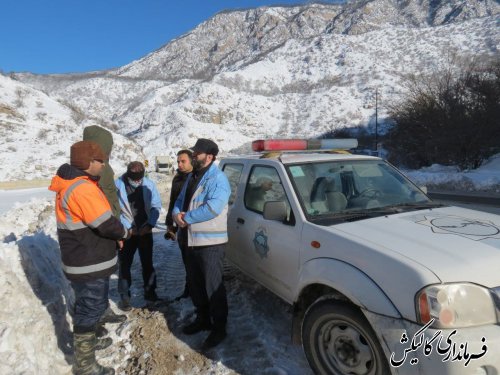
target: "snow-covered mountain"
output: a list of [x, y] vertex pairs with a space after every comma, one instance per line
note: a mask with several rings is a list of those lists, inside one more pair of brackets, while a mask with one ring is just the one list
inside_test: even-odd
[[388, 105], [399, 99], [404, 89], [404, 77], [409, 74], [429, 75], [445, 67], [457, 66], [461, 60], [473, 57], [481, 59], [499, 58], [500, 32], [499, 24], [500, 4], [493, 0], [406, 0], [365, 0], [336, 4], [313, 4], [291, 7], [268, 7], [219, 13], [194, 29], [141, 59], [117, 69], [74, 75], [49, 75], [15, 74], [13, 78], [48, 94], [49, 98], [67, 103], [70, 107], [86, 116], [100, 119], [142, 147], [146, 157], [152, 159], [155, 155], [176, 152], [179, 148], [192, 145], [197, 137], [209, 137], [219, 143], [225, 153], [246, 148], [251, 140], [262, 137], [316, 136], [342, 126], [374, 125], [375, 90], [379, 95], [379, 124], [383, 125]]
[[[70, 145], [82, 138], [84, 126], [96, 124], [106, 127], [102, 120], [89, 118], [70, 104], [65, 102], [61, 99], [56, 100], [40, 91], [22, 83], [0, 75], [0, 181], [4, 181], [46, 178], [52, 176], [60, 165], [68, 161]], [[114, 150], [112, 156], [111, 163], [121, 165], [129, 161], [143, 158], [141, 148], [125, 137], [114, 132]]]

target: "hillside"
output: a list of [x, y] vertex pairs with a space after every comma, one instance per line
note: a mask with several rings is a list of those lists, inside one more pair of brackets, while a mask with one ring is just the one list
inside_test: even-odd
[[290, 7], [274, 7], [222, 12], [143, 58], [118, 69], [77, 75], [49, 75], [15, 74], [14, 78], [46, 93], [50, 98], [64, 102], [88, 117], [98, 118], [142, 147], [146, 157], [152, 159], [154, 155], [173, 153], [182, 147], [191, 146], [197, 137], [209, 137], [219, 142], [224, 153], [247, 148], [252, 139], [264, 137], [316, 136], [343, 126], [366, 126], [373, 131], [375, 108], [375, 90], [379, 93], [379, 124], [382, 129], [387, 125], [387, 106], [402, 98], [405, 77], [412, 74], [429, 75], [447, 67], [458, 68], [461, 61], [469, 58], [490, 59], [499, 57], [500, 33], [497, 20], [500, 8], [497, 2], [488, 0], [450, 1], [416, 1], [366, 0], [337, 5], [318, 4]]
[[[0, 136], [2, 140], [0, 144], [0, 181], [29, 180], [52, 177], [59, 166], [69, 160], [69, 150], [71, 144], [81, 139], [84, 126], [94, 124], [107, 125], [90, 118], [61, 99], [55, 100], [47, 95], [24, 84], [0, 75]], [[116, 165], [123, 170], [126, 161], [143, 158], [141, 148], [134, 143], [121, 135], [114, 133], [114, 149], [111, 161], [112, 165]]]

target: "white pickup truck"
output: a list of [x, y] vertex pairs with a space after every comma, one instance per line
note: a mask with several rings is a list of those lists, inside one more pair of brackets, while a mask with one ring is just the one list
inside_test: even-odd
[[366, 375], [413, 374], [499, 375], [500, 368], [500, 216], [461, 208], [436, 204], [395, 168], [380, 158], [329, 151], [299, 151], [315, 146], [303, 140], [254, 141], [254, 149], [262, 153], [222, 159], [219, 166], [228, 176], [232, 190], [228, 220], [229, 240], [226, 258], [241, 270], [293, 306], [292, 340], [302, 345], [312, 369], [318, 374]]

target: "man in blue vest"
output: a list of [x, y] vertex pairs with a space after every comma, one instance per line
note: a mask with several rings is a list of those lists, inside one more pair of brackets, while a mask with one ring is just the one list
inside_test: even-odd
[[124, 311], [129, 311], [131, 307], [130, 302], [130, 288], [132, 281], [131, 268], [135, 252], [139, 249], [142, 270], [144, 293], [144, 299], [155, 302], [158, 298], [156, 291], [156, 274], [153, 265], [153, 237], [152, 230], [155, 226], [159, 217], [161, 208], [161, 199], [155, 183], [145, 176], [145, 167], [140, 161], [133, 161], [127, 167], [127, 172], [116, 180], [116, 184], [121, 211], [120, 219], [125, 228], [131, 230], [132, 236], [125, 243], [119, 254], [120, 261], [118, 289], [121, 299], [117, 306]]
[[172, 214], [174, 220], [180, 229], [178, 233], [180, 244], [186, 244], [186, 265], [190, 296], [196, 309], [197, 315], [195, 320], [183, 328], [184, 334], [194, 334], [204, 330], [212, 331], [204, 342], [202, 349], [209, 349], [219, 344], [226, 336], [226, 327], [228, 312], [228, 308], [226, 292], [223, 282], [223, 261], [225, 250], [225, 246], [228, 240], [227, 229], [227, 220], [228, 202], [230, 194], [230, 186], [226, 176], [214, 163], [219, 150], [216, 143], [208, 139], [198, 139], [193, 149], [193, 171], [188, 177], [179, 196], [176, 201]]

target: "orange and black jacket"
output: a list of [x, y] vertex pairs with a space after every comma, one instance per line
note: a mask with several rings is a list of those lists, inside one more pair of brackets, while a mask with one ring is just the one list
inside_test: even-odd
[[63, 270], [67, 278], [72, 281], [88, 281], [109, 276], [117, 269], [117, 258], [116, 241], [127, 237], [128, 233], [118, 219], [113, 216], [110, 206], [103, 192], [98, 186], [98, 178], [89, 175], [82, 171], [67, 164], [60, 167], [52, 181], [49, 189], [57, 193], [56, 198], [56, 209], [57, 229], [61, 254]]

